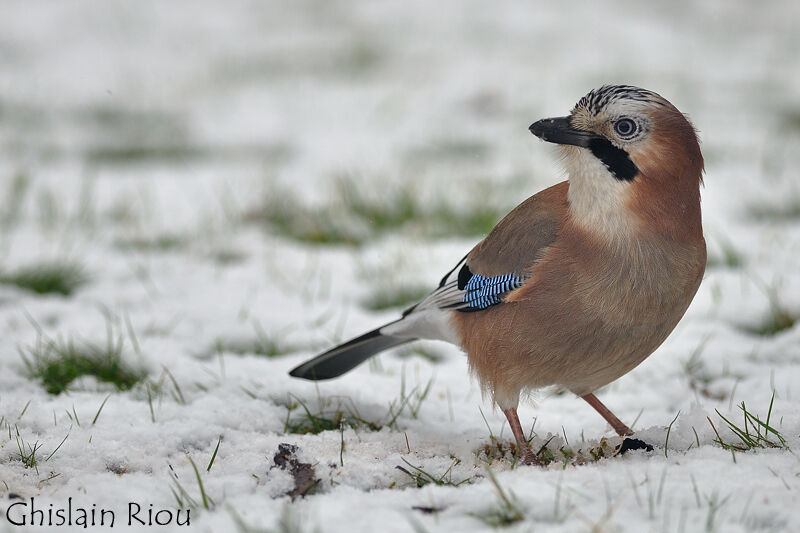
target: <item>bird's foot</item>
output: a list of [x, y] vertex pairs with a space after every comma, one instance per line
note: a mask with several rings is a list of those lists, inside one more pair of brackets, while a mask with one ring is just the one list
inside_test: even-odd
[[616, 455], [620, 455], [630, 451], [638, 450], [653, 451], [653, 446], [639, 439], [625, 437], [615, 454]]
[[525, 465], [543, 466], [544, 464], [531, 449], [529, 444], [525, 441], [525, 445], [518, 448], [517, 452], [517, 458], [522, 460]]
[[534, 455], [532, 451], [528, 450], [528, 452], [524, 454], [524, 464], [527, 465], [543, 466], [543, 463]]

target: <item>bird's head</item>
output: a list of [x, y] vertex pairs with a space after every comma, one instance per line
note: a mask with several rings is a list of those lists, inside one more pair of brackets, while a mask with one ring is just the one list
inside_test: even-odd
[[702, 180], [703, 160], [694, 128], [687, 118], [669, 102], [657, 93], [628, 85], [606, 85], [590, 92], [578, 101], [569, 116], [539, 120], [530, 126], [530, 131], [540, 139], [560, 145], [570, 182], [569, 198], [572, 214], [586, 225], [611, 234], [632, 229], [643, 222], [662, 233], [677, 234], [688, 231], [695, 233], [700, 230], [699, 187]]

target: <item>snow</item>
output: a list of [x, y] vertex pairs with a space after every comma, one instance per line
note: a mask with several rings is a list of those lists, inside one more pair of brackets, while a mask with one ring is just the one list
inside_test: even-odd
[[[192, 497], [191, 527], [203, 531], [482, 531], [507, 497], [521, 516], [507, 531], [800, 531], [796, 492], [800, 486], [800, 325], [767, 336], [753, 333], [776, 309], [800, 317], [800, 217], [774, 215], [800, 205], [800, 40], [797, 2], [614, 3], [420, 2], [138, 2], [84, 0], [66, 3], [5, 1], [0, 19], [0, 254], [3, 273], [45, 261], [78, 262], [89, 279], [70, 296], [40, 295], [0, 283], [0, 523], [4, 532], [18, 529], [5, 516], [10, 504], [34, 500], [39, 509], [77, 505], [115, 510], [116, 528], [127, 528], [127, 504], [176, 511], [175, 490]], [[509, 456], [488, 458], [485, 449], [513, 440], [502, 415], [485, 402], [458, 349], [440, 342], [422, 346], [444, 356], [438, 363], [397, 349], [337, 380], [315, 384], [289, 378], [287, 371], [324, 348], [393, 319], [400, 309], [369, 311], [362, 303], [381, 286], [434, 285], [480, 237], [427, 238], [424, 229], [390, 231], [361, 246], [303, 244], [243, 219], [286, 190], [308, 205], [323, 206], [343, 174], [380, 193], [389, 185], [409, 186], [422, 205], [444, 199], [465, 209], [476, 207], [476, 191], [507, 209], [562, 177], [556, 152], [525, 131], [539, 117], [565, 115], [579, 97], [602, 83], [629, 83], [658, 91], [691, 117], [700, 132], [706, 163], [703, 213], [711, 263], [696, 299], [675, 332], [644, 364], [598, 393], [601, 399], [655, 448], [568, 466], [557, 460], [546, 468], [514, 466]], [[73, 382], [68, 392], [52, 396], [28, 374], [21, 355], [43, 334], [54, 340], [105, 344], [109, 330], [123, 341], [123, 361], [146, 372], [150, 382], [122, 392], [89, 376]], [[520, 406], [522, 424], [551, 449], [619, 444], [610, 427], [580, 399], [543, 390]], [[742, 425], [741, 402], [764, 420], [774, 392], [771, 421], [789, 447], [733, 453], [720, 447], [709, 419], [725, 442], [739, 442], [719, 415]], [[287, 407], [301, 400], [312, 411], [357, 416], [368, 423], [310, 434], [287, 433]], [[318, 483], [312, 494], [290, 500], [294, 478], [273, 462], [280, 443], [295, 444], [297, 461], [313, 465]], [[416, 488], [413, 466], [456, 484]], [[37, 470], [24, 465], [18, 449], [39, 443]], [[16, 201], [11, 192], [15, 176], [27, 176], [28, 189]], [[272, 340], [287, 353], [271, 358], [257, 352]], [[190, 458], [196, 464], [209, 504], [206, 510]], [[288, 412], [291, 423], [303, 419], [302, 406]]]

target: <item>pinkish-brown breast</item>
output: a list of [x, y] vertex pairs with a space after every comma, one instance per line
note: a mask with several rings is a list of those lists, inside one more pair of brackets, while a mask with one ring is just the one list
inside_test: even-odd
[[549, 247], [531, 271], [532, 277], [523, 287], [510, 294], [505, 303], [477, 313], [454, 313], [453, 319], [472, 368], [485, 390], [491, 392], [499, 404], [513, 402], [521, 390], [551, 385], [560, 385], [580, 395], [591, 392], [633, 369], [660, 345], [682, 317], [699, 286], [705, 268], [706, 252], [702, 236], [685, 241], [669, 241], [641, 236], [629, 247], [601, 242], [582, 229], [568, 223], [562, 229], [555, 244]]

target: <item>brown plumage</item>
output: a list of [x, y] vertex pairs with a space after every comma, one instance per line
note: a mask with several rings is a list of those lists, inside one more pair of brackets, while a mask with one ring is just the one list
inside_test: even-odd
[[[634, 242], [613, 242], [600, 237], [564, 216], [564, 202], [553, 202], [553, 218], [560, 221], [558, 240], [537, 253], [541, 256], [528, 270], [528, 281], [520, 288], [509, 293], [501, 305], [491, 307], [480, 313], [454, 313], [452, 317], [471, 365], [484, 387], [502, 408], [515, 407], [520, 390], [556, 384], [582, 396], [602, 387], [635, 367], [663, 341], [682, 316], [699, 286], [705, 266], [705, 247], [702, 239], [664, 241], [643, 231], [633, 236]], [[565, 200], [568, 186], [565, 182], [543, 192], [550, 194], [557, 193]], [[476, 273], [493, 274], [476, 266]], [[466, 260], [471, 269], [472, 252]], [[483, 251], [477, 246], [472, 253]]]
[[439, 288], [398, 320], [333, 349], [293, 370], [291, 375], [319, 380], [339, 375], [380, 350], [418, 338], [444, 339], [462, 347], [483, 389], [505, 413], [526, 462], [535, 462], [515, 412], [521, 392], [554, 384], [580, 395], [623, 436], [632, 432], [591, 393], [635, 368], [665, 340], [687, 309], [701, 281], [707, 259], [702, 230], [699, 189], [704, 164], [693, 126], [675, 107], [656, 93], [629, 86], [605, 86], [582, 97], [568, 117], [537, 121], [529, 129], [541, 139], [560, 144], [569, 179], [540, 192], [513, 209], [441, 282]]

